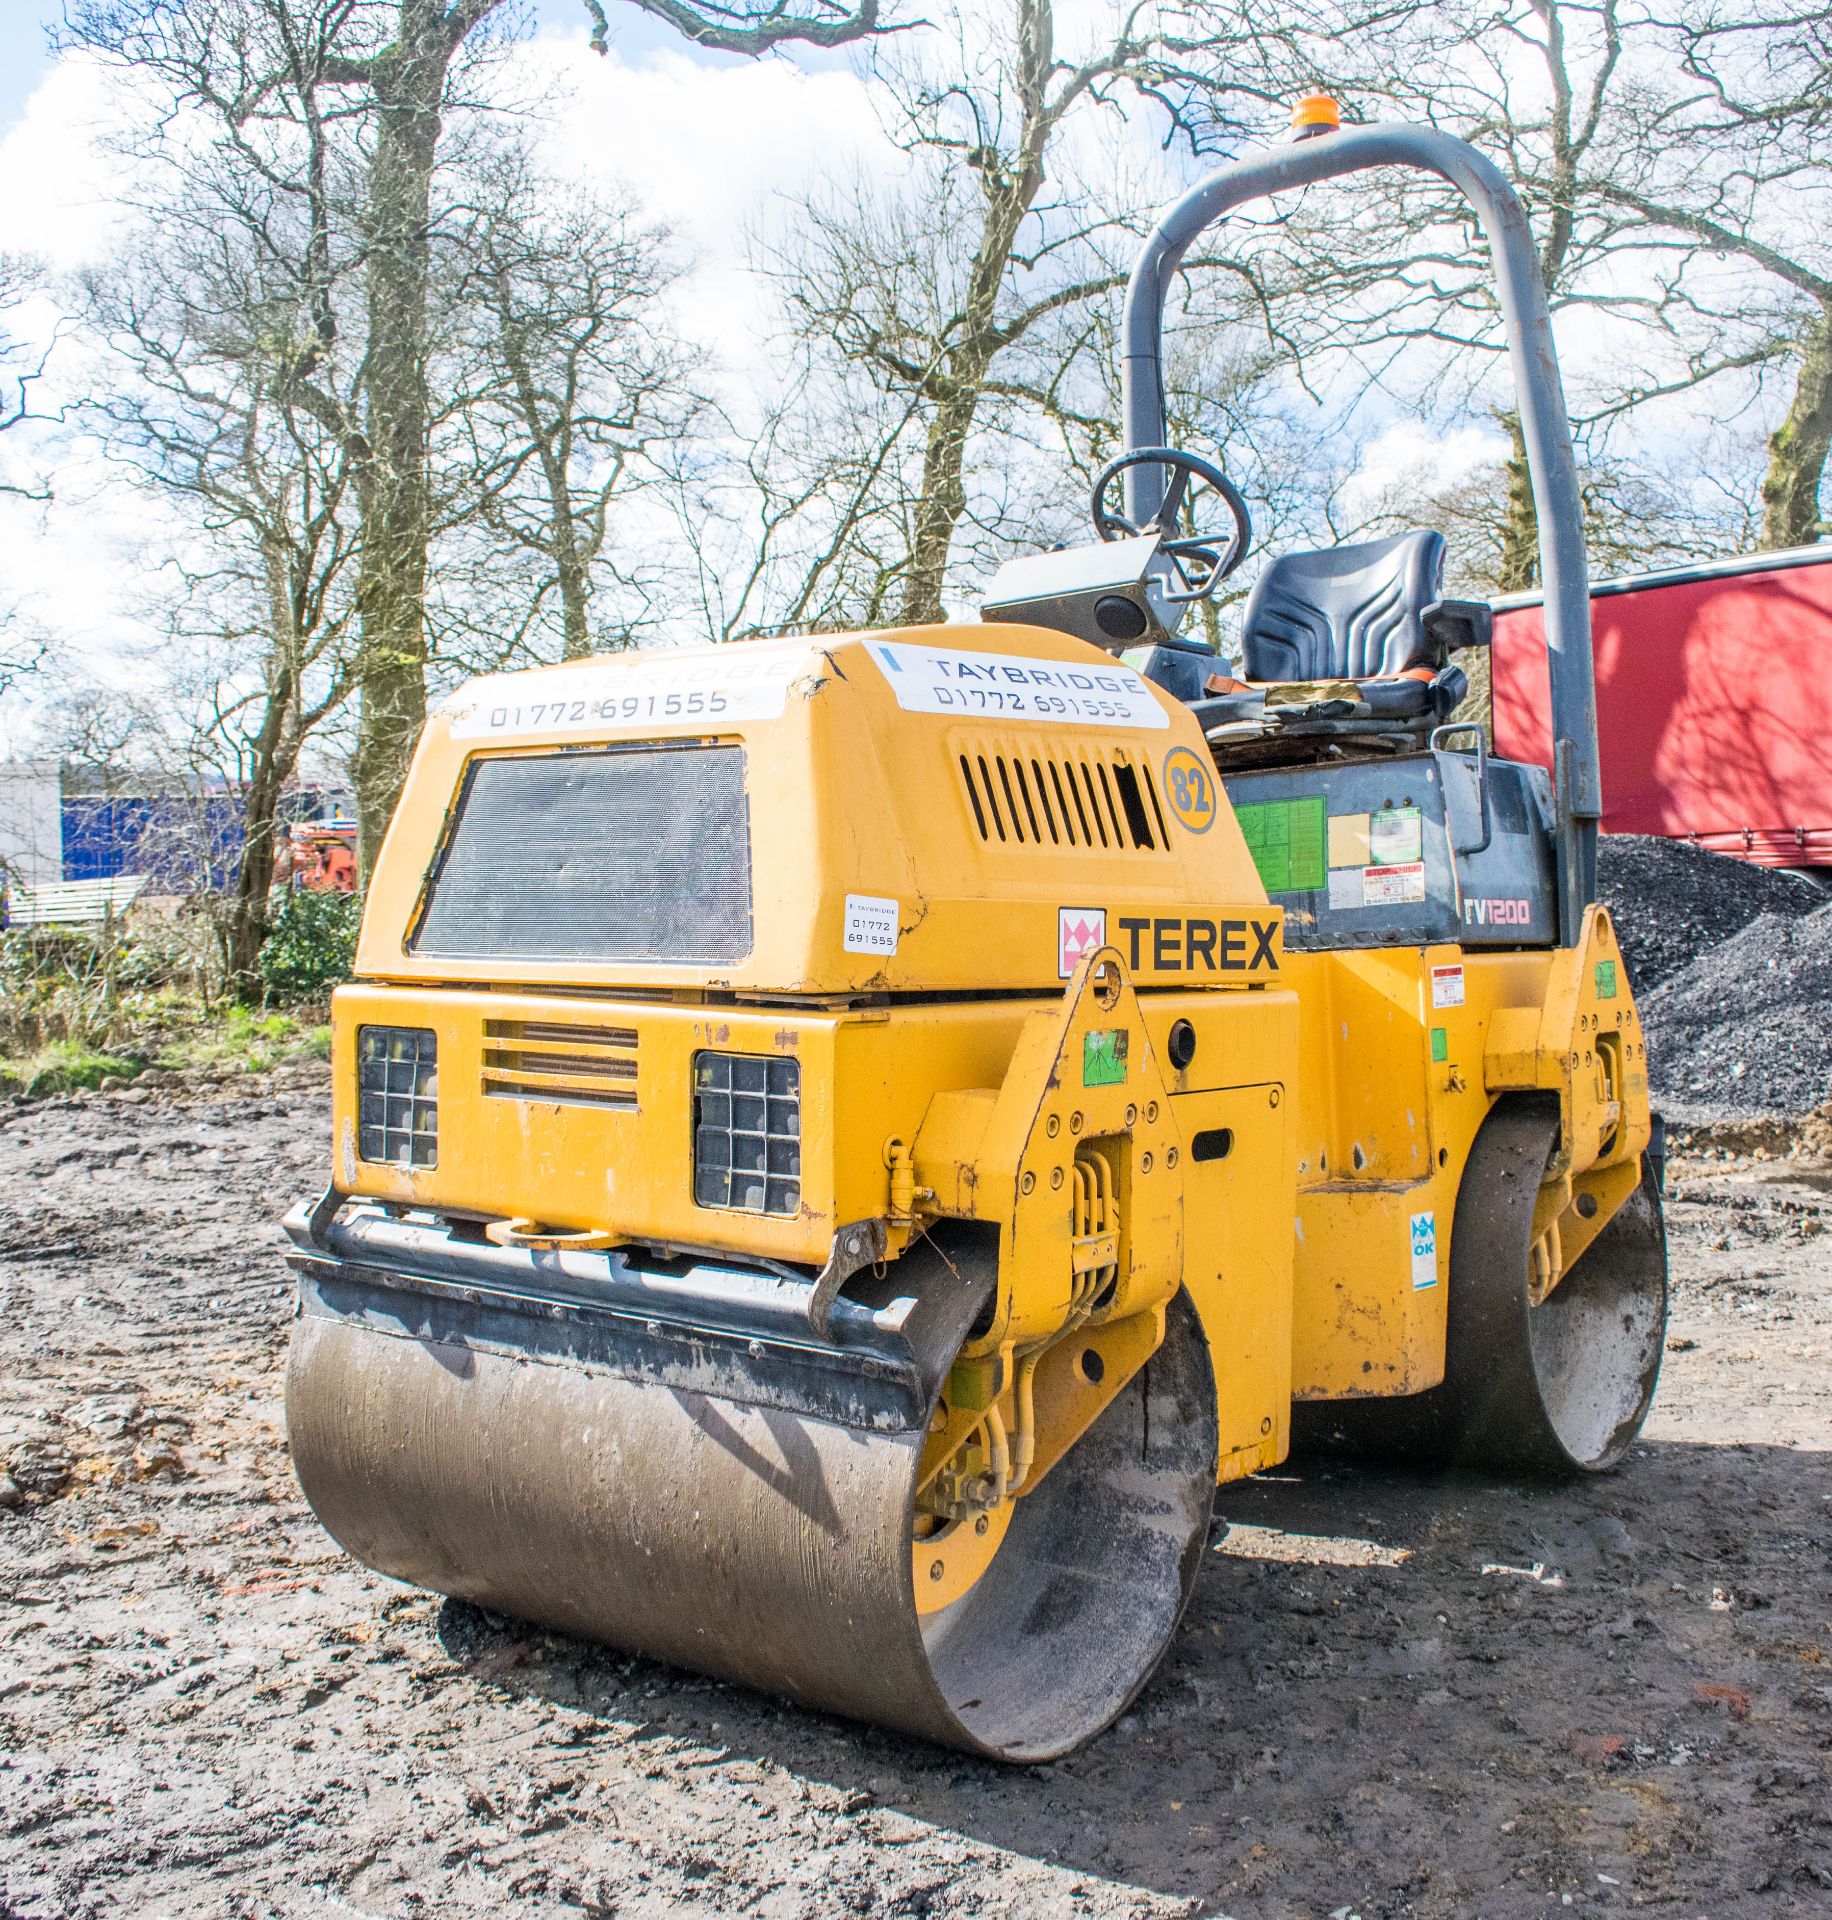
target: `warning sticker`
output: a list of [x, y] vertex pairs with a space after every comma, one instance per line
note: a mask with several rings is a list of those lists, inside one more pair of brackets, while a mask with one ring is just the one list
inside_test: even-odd
[[899, 904], [896, 899], [848, 894], [845, 899], [843, 945], [844, 951], [891, 956], [897, 952], [899, 932]]
[[1410, 1217], [1410, 1246], [1411, 1284], [1414, 1291], [1429, 1290], [1437, 1285], [1438, 1276], [1435, 1218], [1434, 1212], [1424, 1212]]
[[903, 710], [963, 716], [1051, 721], [1157, 729], [1169, 728], [1169, 716], [1143, 677], [1116, 661], [1108, 666], [1086, 666], [1008, 655], [890, 642], [873, 642], [870, 650]]
[[1364, 904], [1368, 906], [1390, 906], [1422, 901], [1426, 898], [1426, 877], [1423, 862], [1394, 866], [1376, 865], [1364, 869], [1362, 875]]
[[1059, 911], [1059, 978], [1069, 979], [1079, 961], [1089, 952], [1106, 944], [1106, 917], [1104, 909], [1061, 907]]
[[661, 649], [562, 668], [490, 676], [459, 687], [445, 703], [454, 740], [600, 733], [629, 726], [706, 726], [781, 716], [789, 686], [814, 664], [811, 650], [722, 648], [677, 652]]
[[1317, 890], [1325, 886], [1326, 801], [1320, 795], [1290, 800], [1247, 805], [1236, 808], [1236, 818], [1267, 893]]
[[1463, 966], [1459, 963], [1431, 967], [1431, 998], [1433, 1009], [1460, 1007], [1465, 1004], [1465, 980]]

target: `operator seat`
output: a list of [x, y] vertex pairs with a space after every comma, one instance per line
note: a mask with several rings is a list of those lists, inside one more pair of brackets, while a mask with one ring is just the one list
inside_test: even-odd
[[1486, 644], [1492, 632], [1492, 611], [1483, 603], [1445, 600], [1441, 594], [1446, 542], [1438, 531], [1418, 530], [1379, 540], [1282, 556], [1268, 563], [1249, 598], [1242, 633], [1243, 680], [1212, 678], [1202, 707], [1205, 725], [1260, 720], [1268, 726], [1325, 726], [1335, 730], [1415, 730], [1447, 715], [1467, 689], [1467, 677], [1447, 663], [1452, 647]]

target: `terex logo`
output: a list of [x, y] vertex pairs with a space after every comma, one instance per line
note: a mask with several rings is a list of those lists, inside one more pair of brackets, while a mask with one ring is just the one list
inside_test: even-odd
[[1128, 964], [1135, 970], [1145, 966], [1158, 971], [1277, 971], [1278, 961], [1273, 946], [1279, 924], [1276, 920], [1120, 917], [1116, 923], [1128, 942]]
[[1530, 926], [1532, 919], [1531, 901], [1527, 898], [1513, 897], [1466, 898], [1463, 909], [1465, 922], [1470, 925], [1490, 927], [1511, 926]]

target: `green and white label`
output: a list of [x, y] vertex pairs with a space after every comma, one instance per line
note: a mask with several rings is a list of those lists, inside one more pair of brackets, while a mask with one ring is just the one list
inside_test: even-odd
[[1423, 848], [1421, 811], [1416, 807], [1403, 807], [1373, 811], [1370, 818], [1368, 835], [1369, 855], [1368, 864], [1377, 867], [1397, 867], [1421, 861]]
[[1237, 807], [1236, 817], [1261, 879], [1269, 894], [1318, 890], [1326, 885], [1325, 853], [1327, 826], [1326, 801], [1321, 795], [1288, 800], [1253, 804]]
[[1123, 1084], [1127, 1075], [1128, 1035], [1125, 1029], [1088, 1031], [1084, 1037], [1083, 1062], [1083, 1087], [1099, 1087]]

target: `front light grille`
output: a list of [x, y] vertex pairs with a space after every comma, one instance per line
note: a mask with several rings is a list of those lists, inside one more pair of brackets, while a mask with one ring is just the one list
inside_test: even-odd
[[437, 1065], [435, 1033], [426, 1029], [365, 1026], [358, 1031], [358, 1153], [368, 1163], [430, 1169], [437, 1160]]
[[694, 1058], [694, 1194], [697, 1205], [766, 1214], [794, 1215], [800, 1208], [800, 1094], [798, 1060], [700, 1051]]
[[635, 1111], [637, 1107], [638, 1035], [635, 1029], [569, 1022], [494, 1019], [484, 1022], [481, 1088], [486, 1097]]

